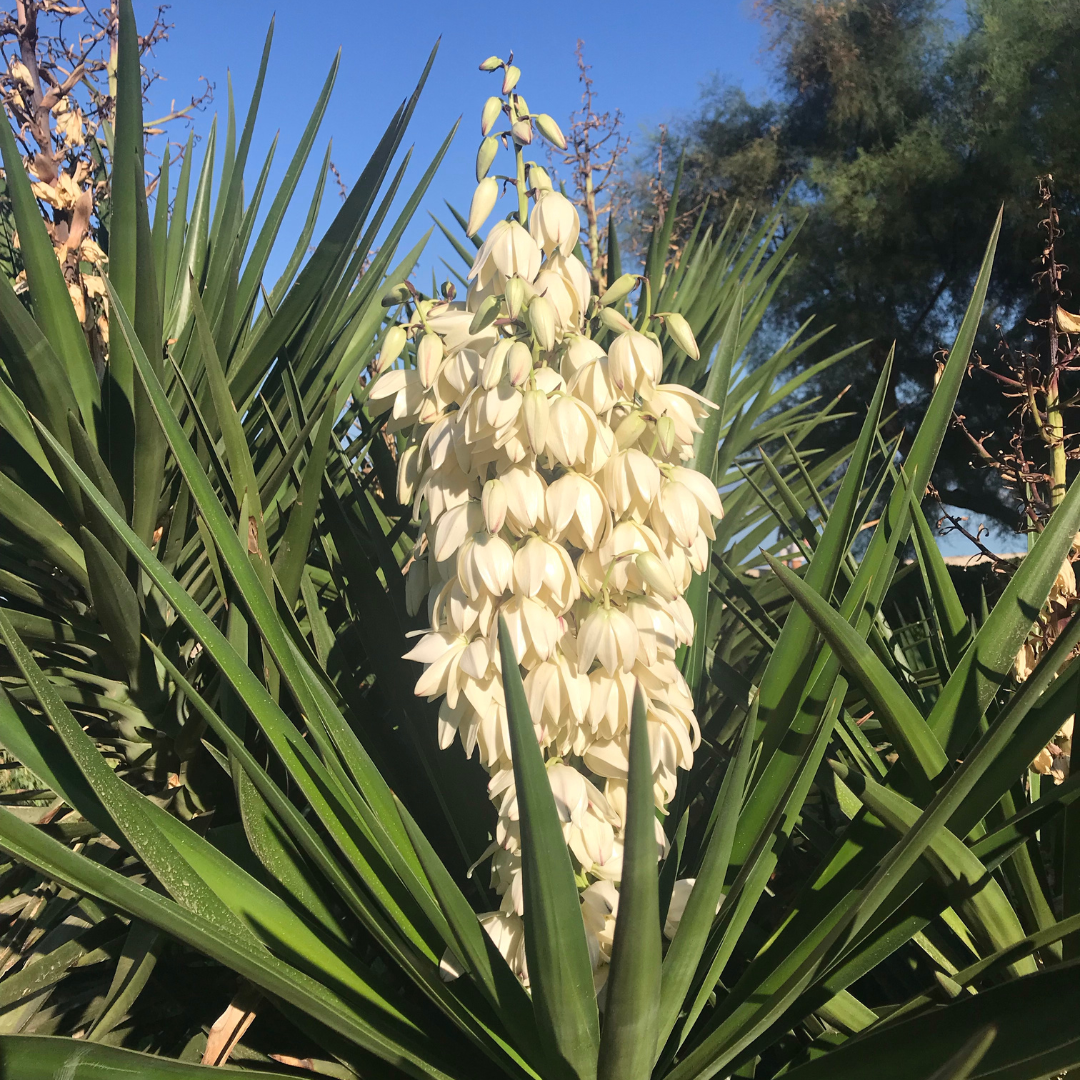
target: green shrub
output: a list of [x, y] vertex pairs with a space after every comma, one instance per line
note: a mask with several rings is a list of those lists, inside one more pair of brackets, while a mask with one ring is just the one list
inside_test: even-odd
[[[664, 339], [664, 375], [719, 402], [697, 460], [713, 472], [726, 504], [706, 569], [689, 586], [698, 632], [678, 659], [701, 721], [702, 743], [663, 818], [669, 853], [657, 867], [651, 768], [641, 701], [632, 718], [621, 905], [601, 1020], [578, 919], [582, 868], [571, 863], [508, 639], [501, 652], [521, 822], [529, 992], [475, 918], [496, 903], [473, 866], [496, 828], [483, 770], [456, 745], [439, 750], [436, 706], [414, 697], [404, 569], [420, 550], [421, 530], [397, 499], [395, 461], [407, 444], [367, 408], [367, 376], [423, 245], [394, 262], [399, 237], [443, 154], [437, 155], [396, 221], [386, 219], [406, 163], [386, 182], [417, 96], [400, 109], [324, 238], [305, 261], [319, 195], [282, 280], [262, 293], [266, 259], [319, 125], [333, 73], [259, 236], [241, 184], [258, 91], [211, 208], [212, 137], [190, 215], [186, 171], [171, 216], [121, 177], [141, 174], [138, 60], [130, 3], [121, 4], [117, 121], [113, 138], [109, 365], [100, 385], [7, 126], [0, 138], [28, 278], [29, 308], [0, 280], [0, 637], [0, 744], [58, 796], [45, 817], [0, 813], [4, 908], [13, 912], [0, 979], [0, 1060], [10, 1076], [50, 1077], [86, 1066], [150, 1076], [197, 1074], [211, 994], [242, 980], [230, 1017], [275, 1016], [233, 1052], [255, 1076], [299, 1060], [330, 1076], [595, 1077], [1045, 1077], [1080, 1065], [1075, 954], [1080, 931], [1073, 782], [1036, 797], [1022, 782], [1030, 761], [1074, 710], [1078, 627], [1068, 626], [1021, 686], [1010, 671], [1080, 526], [1080, 489], [1071, 489], [991, 610], [979, 621], [963, 611], [919, 507], [964, 374], [990, 274], [996, 227], [971, 304], [925, 418], [901, 466], [878, 436], [889, 371], [884, 371], [855, 445], [824, 461], [799, 448], [840, 403], [792, 402], [808, 327], [754, 370], [739, 361], [791, 256], [778, 217], [696, 233], [675, 267], [663, 265], [675, 204], [655, 232], [641, 300], [625, 314], [643, 328], [652, 310], [682, 314], [701, 351], [698, 360]], [[696, 880], [669, 944], [659, 945], [677, 878]], [[918, 590], [925, 616], [912, 625], [889, 618], [896, 589]], [[885, 507], [858, 562], [852, 548], [880, 494]]]

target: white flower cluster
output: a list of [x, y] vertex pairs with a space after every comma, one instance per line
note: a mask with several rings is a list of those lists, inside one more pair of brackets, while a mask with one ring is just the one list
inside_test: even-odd
[[[646, 696], [656, 807], [663, 809], [675, 794], [677, 769], [689, 769], [700, 736], [691, 694], [675, 661], [677, 648], [693, 638], [693, 618], [683, 595], [694, 573], [706, 570], [721, 500], [711, 480], [686, 465], [710, 402], [684, 386], [660, 383], [663, 353], [655, 335], [634, 328], [610, 303], [631, 291], [618, 283], [598, 303], [585, 265], [573, 254], [580, 228], [576, 209], [522, 153], [534, 121], [512, 81], [498, 110], [485, 105], [481, 169], [491, 166], [490, 131], [501, 111], [512, 125], [501, 137], [517, 151], [519, 214], [494, 224], [475, 257], [466, 302], [413, 298], [409, 323], [389, 330], [367, 406], [374, 415], [390, 410], [386, 430], [409, 432], [399, 463], [398, 498], [422, 525], [422, 538], [407, 577], [407, 595], [414, 614], [425, 602], [431, 627], [407, 656], [425, 665], [414, 692], [440, 702], [439, 733], [444, 749], [457, 735], [469, 756], [476, 750], [491, 777], [488, 793], [499, 809], [492, 874], [502, 907], [483, 921], [519, 975], [524, 976], [519, 822], [497, 634], [500, 612], [510, 632], [568, 846], [587, 885], [582, 900], [596, 965], [606, 962], [621, 870], [630, 711], [636, 682]], [[469, 232], [476, 232], [494, 205], [499, 181], [485, 175], [473, 203]], [[677, 345], [697, 353], [686, 320], [668, 315], [665, 324]], [[587, 335], [602, 314], [602, 325], [617, 330], [605, 350]], [[392, 367], [409, 336], [415, 342], [415, 366]], [[557, 144], [563, 136], [546, 116], [540, 131]]]

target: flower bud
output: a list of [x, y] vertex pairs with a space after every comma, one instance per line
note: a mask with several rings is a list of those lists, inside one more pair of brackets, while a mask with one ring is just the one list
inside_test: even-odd
[[492, 323], [498, 316], [502, 298], [497, 295], [489, 295], [482, 302], [473, 317], [469, 327], [470, 336], [478, 334]]
[[507, 367], [511, 385], [520, 386], [526, 381], [532, 369], [532, 356], [531, 351], [526, 343], [516, 339], [510, 347], [507, 356]]
[[544, 168], [532, 162], [529, 167], [529, 184], [538, 191], [550, 191], [554, 189], [550, 177]]
[[478, 182], [482, 181], [486, 176], [496, 155], [498, 146], [496, 137], [490, 136], [483, 139], [478, 150], [476, 164], [476, 178]]
[[698, 360], [701, 356], [693, 333], [685, 317], [678, 313], [666, 313], [664, 317], [664, 325], [675, 344], [693, 360]]
[[492, 177], [486, 177], [479, 183], [472, 199], [466, 233], [471, 237], [480, 229], [490, 214], [498, 197], [498, 181]]
[[396, 491], [398, 503], [403, 506], [408, 506], [412, 501], [419, 474], [420, 446], [414, 443], [407, 446], [399, 458]]
[[541, 389], [528, 390], [524, 395], [523, 408], [526, 430], [530, 445], [537, 455], [542, 454], [546, 445], [549, 421], [549, 404], [547, 396]]
[[599, 317], [602, 324], [607, 328], [618, 334], [628, 332], [633, 330], [633, 326], [622, 314], [610, 307], [602, 307], [599, 313]]
[[512, 134], [516, 143], [523, 145], [527, 145], [531, 143], [532, 139], [532, 122], [528, 119], [519, 119], [512, 124]]
[[479, 70], [486, 72], [494, 71], [503, 66], [503, 61], [497, 56], [490, 56], [479, 65]]
[[528, 308], [527, 317], [529, 327], [541, 348], [546, 351], [553, 349], [555, 342], [555, 319], [553, 306], [545, 296], [536, 296]]
[[504, 70], [504, 77], [502, 87], [502, 94], [507, 96], [516, 85], [520, 77], [521, 72], [519, 68], [513, 65], [507, 65]]
[[389, 328], [384, 338], [381, 351], [376, 362], [372, 364], [372, 369], [377, 373], [388, 367], [396, 361], [404, 347], [407, 337], [406, 329], [398, 323]]
[[512, 338], [504, 338], [497, 342], [495, 346], [491, 349], [485, 361], [481, 376], [481, 384], [484, 390], [491, 390], [499, 383], [505, 370], [507, 354], [514, 343]]
[[657, 422], [657, 433], [660, 447], [665, 455], [670, 454], [674, 444], [676, 432], [674, 420], [669, 416], [663, 416]]
[[481, 121], [481, 134], [486, 137], [489, 133], [497, 120], [503, 109], [503, 103], [500, 97], [494, 96], [488, 98], [483, 107]]
[[634, 411], [625, 417], [614, 432], [615, 439], [619, 449], [623, 450], [633, 445], [646, 429], [647, 425], [640, 412]]
[[514, 94], [511, 100], [511, 120], [531, 118], [526, 101], [520, 94]]
[[453, 282], [448, 280], [443, 283], [440, 290], [442, 295], [448, 302], [452, 302], [455, 300], [457, 293], [457, 289]]
[[442, 339], [436, 334], [430, 331], [423, 334], [417, 346], [417, 370], [424, 388], [429, 388], [434, 384], [445, 355]]
[[497, 535], [501, 530], [505, 521], [508, 503], [505, 487], [499, 479], [493, 479], [486, 482], [482, 490], [481, 504], [486, 528], [493, 535]]
[[567, 150], [567, 142], [559, 126], [549, 114], [538, 114], [534, 119], [542, 137], [561, 150]]
[[599, 302], [603, 308], [621, 302], [631, 293], [638, 283], [637, 274], [625, 273], [614, 281], [601, 296]]
[[649, 551], [636, 555], [635, 564], [645, 582], [664, 600], [673, 601], [677, 598], [678, 594], [670, 573], [659, 557]]
[[515, 275], [507, 280], [504, 290], [504, 297], [506, 302], [508, 315], [512, 319], [517, 319], [521, 312], [526, 298], [526, 284], [519, 276]]
[[404, 282], [388, 290], [381, 301], [383, 307], [391, 307], [408, 301], [412, 294], [408, 287]]

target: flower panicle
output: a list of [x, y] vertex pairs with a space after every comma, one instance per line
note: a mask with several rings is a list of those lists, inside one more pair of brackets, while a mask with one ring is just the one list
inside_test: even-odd
[[[502, 188], [519, 186], [519, 211], [491, 224], [474, 258], [465, 298], [421, 299], [401, 289], [411, 320], [386, 332], [381, 371], [367, 395], [368, 412], [387, 415], [386, 431], [402, 433], [397, 495], [420, 525], [420, 540], [408, 569], [406, 596], [412, 614], [424, 612], [430, 627], [406, 656], [424, 666], [414, 692], [439, 703], [439, 741], [445, 749], [456, 739], [486, 767], [498, 818], [491, 877], [502, 906], [484, 924], [524, 981], [520, 831], [497, 630], [498, 617], [505, 619], [568, 845], [583, 885], [583, 914], [602, 983], [621, 879], [631, 707], [637, 685], [643, 691], [653, 764], [654, 802], [664, 812], [676, 792], [678, 771], [690, 769], [700, 737], [692, 696], [675, 658], [695, 632], [685, 595], [694, 574], [707, 572], [721, 502], [713, 480], [693, 469], [694, 440], [713, 404], [684, 385], [663, 383], [664, 352], [645, 315], [636, 325], [620, 309], [639, 281], [625, 274], [600, 297], [576, 251], [581, 225], [575, 205], [547, 181], [524, 190], [525, 176], [548, 177], [523, 159], [523, 122], [557, 145], [563, 136], [550, 116], [530, 114], [517, 88], [522, 73], [511, 62], [491, 56], [480, 68], [503, 76], [502, 93], [484, 104], [477, 187], [467, 227], [475, 235], [495, 210]], [[676, 348], [693, 357], [698, 348], [684, 316], [657, 314]], [[496, 142], [515, 149], [517, 178], [493, 175]], [[505, 132], [495, 129], [501, 115], [512, 124]], [[658, 856], [666, 844], [657, 821]], [[606, 350], [591, 334], [606, 334]]]

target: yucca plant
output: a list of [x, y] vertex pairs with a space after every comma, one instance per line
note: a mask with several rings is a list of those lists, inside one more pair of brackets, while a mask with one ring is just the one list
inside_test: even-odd
[[[211, 207], [212, 137], [190, 215], [188, 155], [171, 216], [161, 198], [151, 224], [140, 182], [141, 125], [134, 20], [123, 4], [111, 187], [109, 370], [98, 385], [6, 125], [0, 137], [29, 284], [30, 311], [0, 282], [2, 439], [0, 630], [8, 654], [0, 696], [0, 743], [56, 796], [49, 813], [0, 813], [12, 912], [0, 989], [0, 1055], [10, 1076], [78, 1075], [77, 1069], [197, 1076], [204, 1041], [162, 1026], [144, 991], [183, 948], [242, 979], [233, 1014], [270, 1010], [287, 1021], [246, 1055], [281, 1074], [266, 1052], [330, 1075], [443, 1077], [976, 1076], [1038, 1078], [1079, 1064], [1075, 837], [1059, 831], [1075, 789], [1065, 784], [1032, 803], [1021, 782], [1028, 763], [1074, 707], [1078, 629], [1068, 628], [1019, 689], [1010, 682], [1011, 661], [1042, 607], [1080, 523], [1080, 494], [1072, 488], [993, 608], [977, 626], [962, 610], [919, 507], [968, 360], [992, 264], [993, 239], [969, 310], [923, 424], [901, 467], [878, 439], [888, 368], [850, 452], [821, 462], [799, 448], [833, 407], [789, 400], [811, 373], [794, 373], [807, 330], [752, 370], [738, 364], [784, 268], [793, 237], [776, 244], [778, 220], [693, 237], [676, 268], [663, 265], [674, 208], [657, 229], [644, 273], [654, 309], [683, 314], [701, 350], [698, 361], [665, 347], [665, 374], [719, 402], [701, 436], [702, 460], [726, 495], [709, 570], [690, 585], [698, 633], [679, 659], [703, 725], [702, 745], [665, 816], [670, 852], [657, 866], [652, 768], [640, 698], [631, 719], [624, 861], [610, 970], [600, 1015], [581, 923], [579, 889], [509, 640], [500, 642], [522, 834], [528, 992], [476, 919], [495, 904], [470, 865], [484, 853], [494, 826], [479, 765], [437, 745], [436, 708], [413, 697], [404, 574], [421, 533], [396, 496], [395, 459], [405, 447], [369, 410], [363, 373], [387, 332], [383, 301], [397, 302], [420, 250], [392, 266], [394, 247], [439, 158], [397, 221], [380, 235], [404, 163], [375, 205], [416, 99], [403, 106], [324, 239], [305, 263], [318, 197], [281, 283], [262, 294], [265, 262], [318, 126], [332, 74], [266, 224], [251, 244], [264, 178], [246, 206], [241, 185], [259, 91], [237, 143], [230, 123], [219, 201]], [[921, 629], [888, 624], [889, 591], [909, 537], [927, 614]], [[696, 879], [668, 945], [662, 937], [676, 880]], [[852, 547], [880, 491], [886, 507], [859, 562]], [[100, 966], [109, 976], [88, 989], [79, 977]]]

